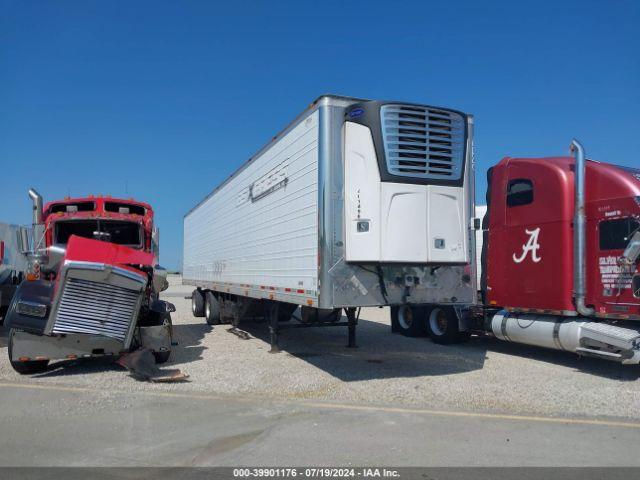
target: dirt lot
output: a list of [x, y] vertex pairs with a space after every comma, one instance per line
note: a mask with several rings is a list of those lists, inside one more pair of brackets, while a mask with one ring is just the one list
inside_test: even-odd
[[346, 328], [287, 329], [281, 336], [281, 353], [269, 354], [267, 324], [247, 322], [241, 325], [251, 338], [242, 339], [228, 331], [229, 325], [210, 327], [200, 318], [191, 317], [189, 300], [183, 299], [192, 289], [181, 285], [180, 277], [171, 277], [171, 287], [163, 296], [177, 306], [173, 317], [178, 343], [169, 362], [190, 375], [190, 383], [163, 385], [137, 382], [110, 360], [63, 362], [52, 366], [48, 372], [34, 377], [21, 377], [10, 368], [6, 352], [6, 331], [0, 338], [0, 382], [87, 388], [95, 388], [104, 392], [101, 402], [116, 401], [118, 393], [154, 390], [173, 392], [198, 392], [239, 395], [261, 399], [280, 400], [309, 399], [335, 402], [525, 415], [640, 419], [640, 368], [625, 366], [593, 359], [581, 359], [571, 354], [507, 344], [488, 338], [473, 338], [467, 343], [449, 347], [435, 345], [425, 338], [407, 338], [389, 333], [388, 309], [363, 309], [358, 329], [358, 349], [346, 349]]

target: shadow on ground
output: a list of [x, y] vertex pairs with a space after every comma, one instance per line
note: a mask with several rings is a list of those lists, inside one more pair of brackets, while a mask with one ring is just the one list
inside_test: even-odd
[[[640, 368], [590, 357], [581, 357], [573, 353], [504, 342], [489, 336], [472, 336], [469, 341], [454, 345], [435, 345], [427, 337], [412, 338], [390, 333], [390, 326], [360, 318], [357, 329], [357, 349], [347, 348], [347, 327], [305, 328], [284, 329], [280, 332], [279, 339], [280, 354], [297, 357], [343, 381], [357, 381], [373, 379], [444, 375], [468, 372], [483, 368], [488, 351], [509, 355], [530, 358], [535, 361], [568, 367], [587, 374], [622, 381], [634, 381], [640, 378]], [[239, 326], [251, 336], [269, 344], [269, 331], [267, 322], [255, 322], [246, 320]], [[215, 327], [229, 329], [229, 324]]]
[[[462, 352], [432, 344], [424, 338], [410, 338], [389, 334], [390, 327], [381, 323], [360, 319], [358, 323], [356, 338], [358, 347], [354, 348], [347, 348], [347, 328], [343, 326], [311, 327], [307, 328], [288, 328], [294, 321], [282, 323], [285, 329], [280, 331], [279, 338], [280, 352], [273, 355], [289, 355], [299, 358], [341, 380], [346, 382], [376, 379], [448, 375], [482, 369], [486, 356], [486, 351], [478, 349]], [[240, 323], [240, 328], [249, 335], [249, 341], [254, 338], [269, 344], [269, 332], [268, 323], [247, 320]], [[215, 328], [230, 329], [230, 325], [221, 325]], [[344, 316], [341, 321], [347, 322]], [[248, 341], [240, 338], [237, 341]]]
[[[347, 348], [347, 327], [305, 328], [284, 329], [280, 333], [280, 355], [294, 356], [344, 381], [357, 381], [375, 379], [445, 375], [468, 372], [483, 368], [488, 351], [531, 359], [537, 361], [567, 367], [588, 374], [620, 381], [634, 381], [640, 378], [640, 368], [588, 357], [580, 357], [572, 353], [504, 342], [488, 336], [472, 337], [468, 342], [456, 345], [444, 346], [434, 344], [427, 338], [411, 338], [390, 334], [390, 326], [360, 318], [357, 330], [357, 349]], [[183, 365], [202, 360], [205, 347], [202, 343], [204, 336], [213, 329], [202, 320], [197, 323], [174, 325], [174, 335], [178, 342], [167, 365]], [[55, 376], [93, 374], [121, 369], [111, 358], [55, 362], [49, 370], [38, 376]], [[249, 334], [249, 342], [253, 337], [269, 344], [268, 323], [248, 320], [241, 323], [240, 328]], [[6, 355], [8, 330], [0, 326], [0, 354]], [[220, 325], [215, 328], [229, 330], [231, 325]], [[239, 337], [237, 341], [246, 341]]]
[[[202, 346], [202, 341], [207, 332], [213, 328], [206, 324], [194, 324], [192, 325], [174, 325], [174, 339], [179, 344], [172, 347], [172, 353], [169, 361], [161, 366], [183, 365], [202, 359], [202, 353], [208, 347]], [[32, 376], [35, 377], [47, 377], [70, 376], [100, 373], [110, 371], [126, 370], [115, 363], [118, 357], [109, 357], [58, 361], [51, 364], [46, 372]], [[8, 330], [0, 326], [0, 353], [6, 356]]]

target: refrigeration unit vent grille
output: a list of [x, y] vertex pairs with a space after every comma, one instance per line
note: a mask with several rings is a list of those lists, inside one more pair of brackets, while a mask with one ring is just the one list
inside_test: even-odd
[[463, 170], [465, 147], [465, 121], [463, 115], [450, 111], [430, 107], [396, 104], [389, 104], [381, 106], [381, 124], [387, 168], [389, 173], [397, 176], [436, 180], [460, 180]]
[[53, 329], [53, 333], [79, 333], [103, 335], [124, 341], [136, 313], [140, 292], [109, 284], [69, 277], [65, 283]]

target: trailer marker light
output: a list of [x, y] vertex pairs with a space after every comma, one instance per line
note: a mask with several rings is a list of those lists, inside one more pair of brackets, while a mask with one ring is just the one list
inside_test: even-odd
[[313, 305], [313, 301], [310, 299], [307, 300], [307, 305], [311, 306]]
[[303, 289], [298, 289], [297, 292], [299, 294], [304, 294], [305, 292], [305, 290]]

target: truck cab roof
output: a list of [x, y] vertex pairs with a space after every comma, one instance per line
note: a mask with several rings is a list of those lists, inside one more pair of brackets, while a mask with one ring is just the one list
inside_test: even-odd
[[153, 210], [149, 204], [131, 199], [125, 199], [97, 196], [87, 196], [89, 197], [67, 198], [63, 200], [48, 202], [44, 207], [43, 216], [46, 221], [50, 216], [69, 218], [91, 218], [95, 217], [124, 219], [137, 217], [145, 223], [150, 222], [153, 217]]

